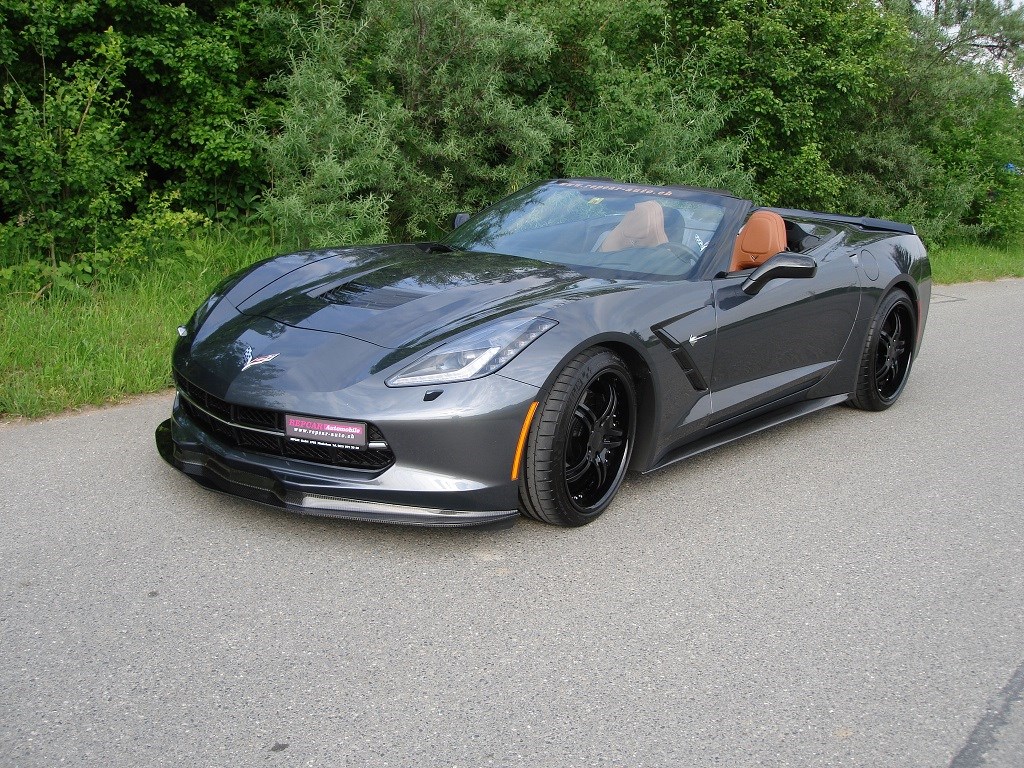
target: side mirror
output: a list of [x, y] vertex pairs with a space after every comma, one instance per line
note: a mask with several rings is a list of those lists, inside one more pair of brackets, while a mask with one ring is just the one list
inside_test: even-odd
[[803, 255], [784, 252], [773, 256], [754, 270], [741, 286], [741, 290], [748, 295], [756, 295], [769, 281], [780, 278], [812, 278], [816, 273], [817, 265], [813, 258]]
[[459, 212], [454, 215], [452, 224], [452, 228], [456, 229], [469, 220], [471, 214], [464, 212]]

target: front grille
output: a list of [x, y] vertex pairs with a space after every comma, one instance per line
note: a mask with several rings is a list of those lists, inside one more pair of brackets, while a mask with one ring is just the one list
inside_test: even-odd
[[229, 445], [249, 451], [287, 457], [324, 465], [371, 471], [383, 470], [394, 463], [395, 457], [379, 429], [373, 424], [367, 424], [367, 435], [370, 446], [367, 450], [305, 444], [287, 439], [284, 434], [284, 412], [237, 405], [216, 397], [175, 373], [180, 405], [189, 418], [209, 434]]

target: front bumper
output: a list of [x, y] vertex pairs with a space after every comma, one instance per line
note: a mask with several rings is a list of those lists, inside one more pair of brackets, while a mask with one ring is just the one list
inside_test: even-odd
[[514, 521], [519, 516], [517, 484], [506, 475], [500, 479], [472, 479], [444, 474], [435, 468], [403, 464], [401, 460], [381, 473], [367, 473], [248, 451], [223, 443], [200, 428], [184, 411], [176, 397], [172, 417], [158, 426], [155, 437], [158, 451], [167, 462], [207, 488], [301, 514], [366, 521], [441, 527], [461, 527]]

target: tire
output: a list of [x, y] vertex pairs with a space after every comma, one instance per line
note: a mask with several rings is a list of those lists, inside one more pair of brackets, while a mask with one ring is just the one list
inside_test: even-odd
[[908, 379], [913, 359], [916, 336], [916, 319], [913, 305], [908, 295], [901, 290], [894, 290], [881, 301], [873, 319], [866, 338], [859, 371], [856, 390], [852, 394], [850, 405], [863, 410], [882, 411], [894, 404], [902, 392]]
[[626, 473], [633, 449], [636, 421], [636, 392], [630, 372], [620, 357], [605, 348], [595, 347], [581, 353], [568, 363], [556, 379], [529, 431], [520, 487], [520, 497], [524, 514], [546, 523], [563, 526], [581, 526], [597, 518], [611, 503]]

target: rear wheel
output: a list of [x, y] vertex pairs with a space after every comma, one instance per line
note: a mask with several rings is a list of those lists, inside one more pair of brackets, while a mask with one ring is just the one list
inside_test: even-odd
[[610, 504], [625, 475], [633, 447], [636, 416], [636, 396], [632, 378], [622, 359], [607, 349], [593, 348], [583, 352], [568, 363], [558, 376], [531, 427], [526, 448], [520, 492], [524, 512], [536, 519], [561, 526], [579, 526], [596, 519]]
[[891, 406], [899, 398], [909, 377], [916, 337], [916, 322], [913, 306], [907, 294], [900, 290], [895, 290], [882, 300], [874, 317], [866, 339], [856, 388], [850, 404], [865, 410], [881, 411]]

